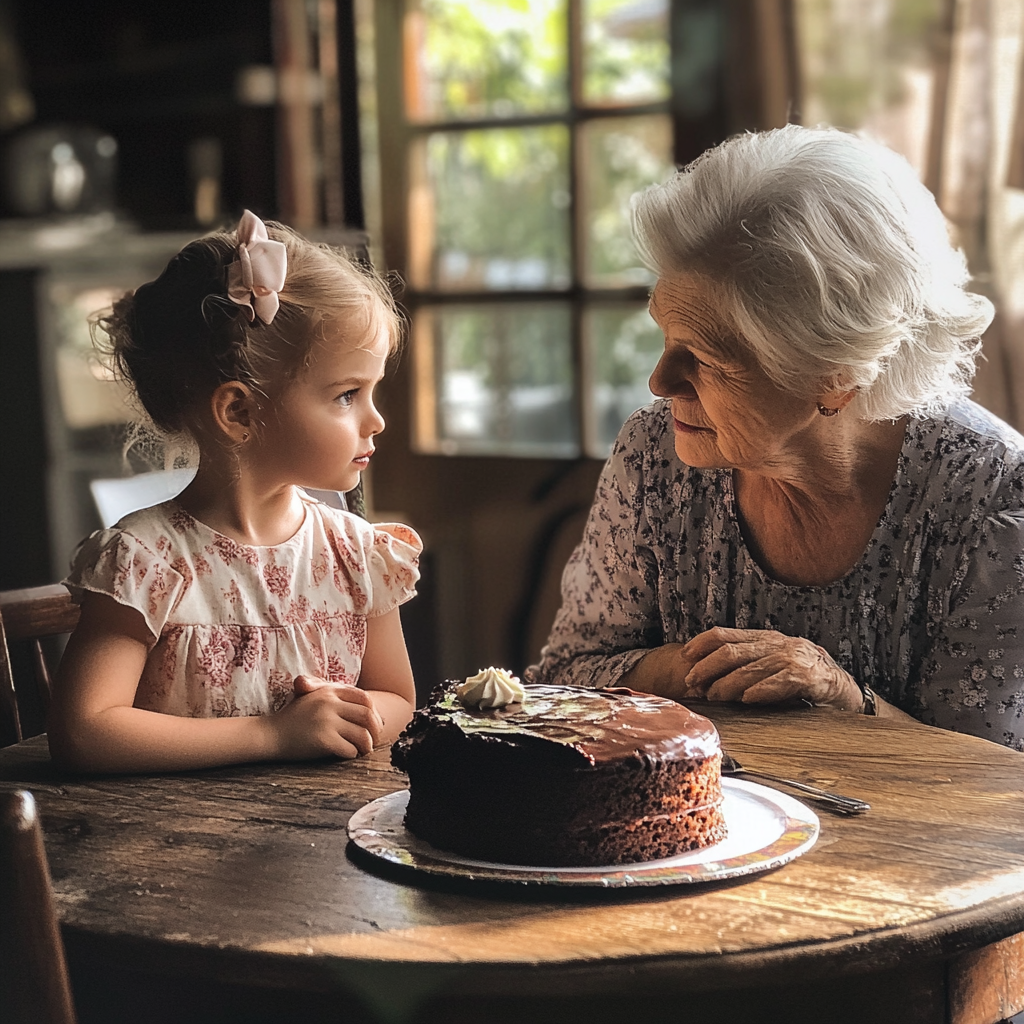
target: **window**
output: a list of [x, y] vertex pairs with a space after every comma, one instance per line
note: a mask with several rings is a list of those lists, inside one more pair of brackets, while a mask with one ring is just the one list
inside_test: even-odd
[[672, 171], [673, 135], [670, 101], [670, 0], [399, 0], [401, 24], [392, 41], [401, 51], [401, 93], [393, 96], [400, 126], [393, 140], [381, 139], [382, 167], [388, 158], [405, 178], [402, 188], [384, 172], [384, 232], [392, 237], [389, 264], [400, 267], [407, 281], [405, 300], [412, 317], [413, 448], [422, 453], [604, 458], [624, 418], [651, 399], [646, 383], [662, 345], [661, 335], [645, 310], [651, 277], [640, 265], [630, 239], [627, 208], [629, 195]]

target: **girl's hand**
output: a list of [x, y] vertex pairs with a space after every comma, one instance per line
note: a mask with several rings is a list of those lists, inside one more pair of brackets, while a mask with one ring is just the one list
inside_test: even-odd
[[273, 724], [278, 743], [277, 757], [298, 760], [331, 755], [348, 759], [369, 753], [382, 738], [384, 725], [367, 692], [358, 686], [333, 683], [312, 676], [300, 675], [294, 681], [295, 700], [279, 712], [269, 717], [268, 722]]
[[839, 667], [825, 650], [805, 638], [793, 637], [771, 630], [750, 630], [716, 627], [693, 638], [678, 651], [682, 696], [705, 698], [710, 701], [756, 703], [775, 703], [802, 700], [818, 706], [829, 706], [848, 711], [860, 711], [863, 705], [863, 694], [853, 677]]

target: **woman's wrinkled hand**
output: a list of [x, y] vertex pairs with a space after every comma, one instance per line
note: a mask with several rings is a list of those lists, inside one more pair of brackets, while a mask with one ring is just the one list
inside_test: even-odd
[[279, 758], [299, 760], [331, 755], [348, 759], [369, 753], [383, 736], [384, 725], [365, 690], [357, 686], [334, 683], [312, 676], [300, 675], [292, 682], [296, 696], [291, 703], [267, 719], [272, 723], [277, 740]]
[[682, 692], [684, 697], [697, 697], [716, 702], [772, 703], [803, 701], [820, 706], [831, 706], [842, 710], [859, 711], [863, 704], [863, 693], [853, 677], [839, 666], [824, 649], [804, 638], [790, 636], [771, 630], [736, 629], [716, 627], [698, 635], [680, 648], [679, 657], [683, 664]]
[[715, 702], [772, 703], [792, 703], [800, 701], [857, 712], [863, 707], [863, 694], [853, 677], [839, 667], [825, 650], [806, 639], [768, 630], [753, 630], [716, 627], [698, 635], [685, 644], [671, 643], [653, 650], [623, 678], [622, 684], [643, 691], [656, 693], [678, 701], [697, 698]]

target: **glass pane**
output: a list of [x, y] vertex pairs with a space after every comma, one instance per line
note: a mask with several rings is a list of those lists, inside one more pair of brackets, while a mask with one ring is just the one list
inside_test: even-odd
[[[418, 391], [432, 385], [434, 394], [417, 394], [418, 406], [432, 409], [435, 421], [419, 439], [422, 446], [449, 454], [472, 453], [556, 457], [573, 457], [580, 453], [574, 405], [570, 309], [561, 304], [515, 304], [438, 307], [419, 311], [414, 331], [418, 342], [422, 337], [432, 354], [433, 380], [417, 371]], [[436, 432], [433, 438], [428, 435], [432, 426]]]
[[466, 290], [488, 289], [505, 290], [565, 288], [570, 283], [570, 201], [568, 160], [569, 138], [566, 126], [553, 125], [518, 129], [494, 129], [433, 133], [410, 148], [410, 279], [419, 289]]
[[623, 423], [631, 413], [654, 400], [647, 383], [664, 347], [663, 335], [645, 307], [630, 304], [590, 309], [585, 316], [585, 334], [590, 346], [592, 373], [592, 401], [594, 450], [587, 454], [605, 459]]
[[584, 123], [580, 128], [581, 156], [581, 192], [584, 239], [582, 249], [585, 282], [590, 287], [618, 287], [650, 283], [653, 277], [640, 263], [631, 238], [629, 212], [629, 200], [632, 194], [648, 185], [665, 180], [672, 171], [672, 126], [668, 115], [600, 119]]
[[862, 5], [823, 0], [797, 0], [796, 7], [803, 88], [802, 124], [827, 123], [846, 128], [865, 129], [901, 153], [922, 173], [925, 165], [938, 54], [945, 38], [939, 30], [946, 5], [945, 0], [876, 0], [867, 17]]
[[584, 103], [596, 105], [616, 105], [660, 101], [668, 98], [670, 57], [668, 0], [582, 0], [583, 52], [582, 92]]
[[407, 116], [413, 121], [433, 121], [542, 113], [567, 109], [567, 83], [566, 0], [411, 0], [407, 0], [405, 27], [405, 83]]

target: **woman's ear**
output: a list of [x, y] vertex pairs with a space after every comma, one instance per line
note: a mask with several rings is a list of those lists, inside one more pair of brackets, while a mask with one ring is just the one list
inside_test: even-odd
[[254, 394], [248, 386], [238, 381], [231, 381], [220, 384], [211, 395], [211, 411], [214, 425], [218, 434], [229, 443], [240, 445], [248, 441], [253, 432], [253, 425], [256, 419], [257, 405]]
[[822, 391], [817, 403], [819, 411], [826, 410], [823, 415], [835, 415], [844, 409], [857, 395], [859, 387], [845, 388], [837, 383]]

